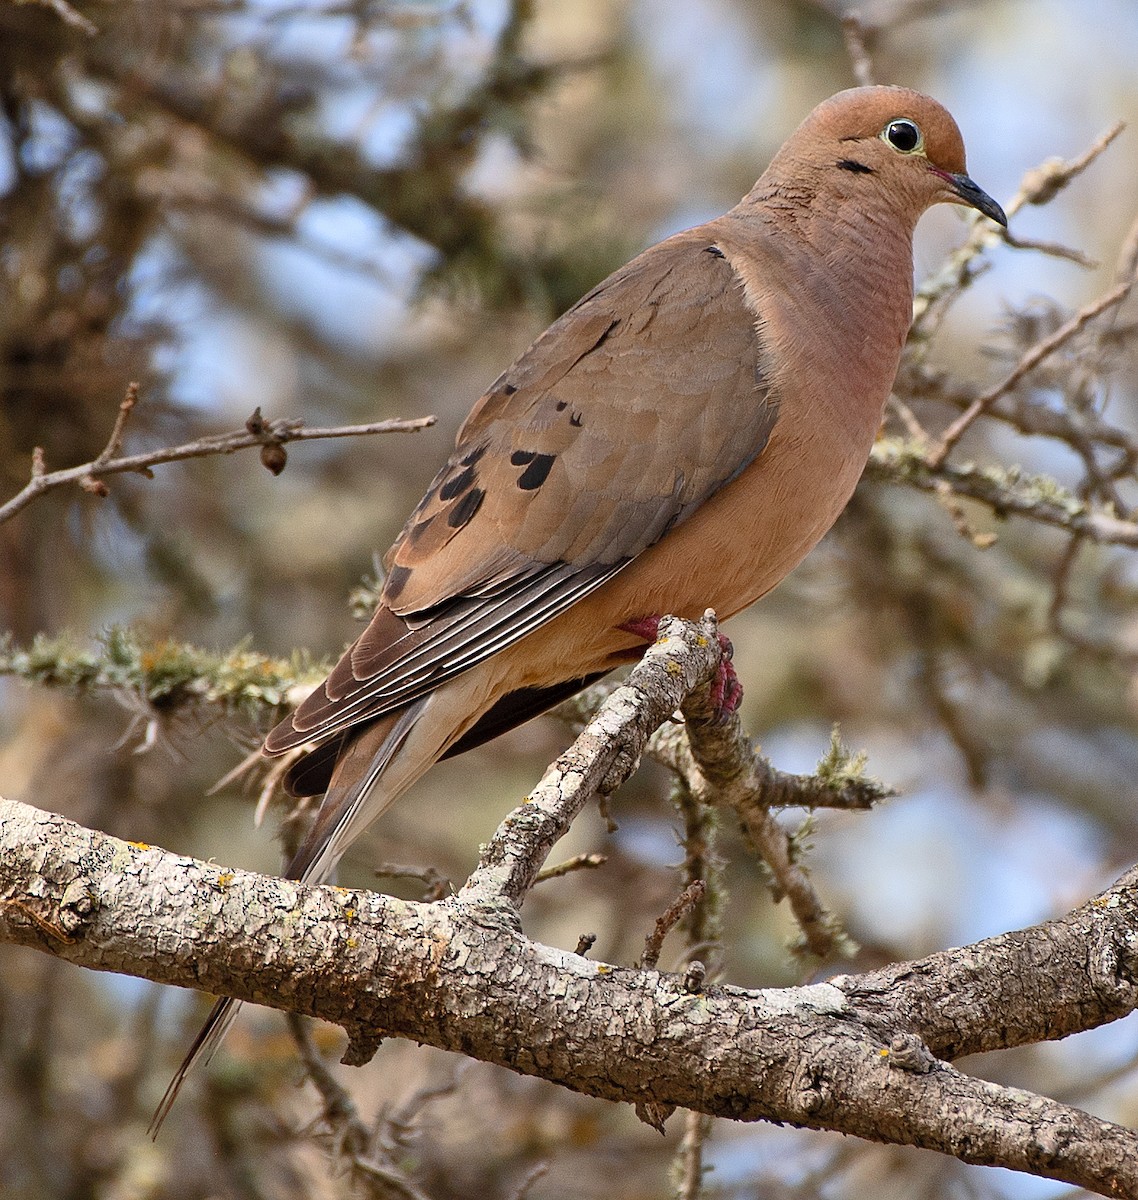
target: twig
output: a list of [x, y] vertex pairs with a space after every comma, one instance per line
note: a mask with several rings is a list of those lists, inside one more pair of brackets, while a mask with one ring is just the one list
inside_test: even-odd
[[1006, 393], [1013, 389], [1028, 373], [1077, 334], [1092, 320], [1125, 300], [1134, 286], [1134, 280], [1129, 280], [1115, 286], [1102, 296], [1087, 305], [1051, 334], [1029, 349], [1005, 379], [982, 394], [954, 421], [943, 432], [939, 446], [925, 457], [930, 469], [935, 470], [939, 467], [972, 423]]
[[656, 920], [653, 931], [646, 937], [644, 950], [639, 964], [642, 968], [653, 969], [657, 967], [663, 943], [668, 934], [681, 919], [696, 906], [705, 894], [706, 886], [702, 880], [695, 880], [687, 885], [679, 895]]
[[958, 534], [970, 542], [976, 548], [982, 550], [988, 549], [998, 541], [998, 535], [993, 532], [979, 532], [973, 529], [958, 498], [954, 495], [950, 484], [944, 480], [938, 480], [934, 494], [949, 515]]
[[863, 757], [848, 755], [836, 739], [813, 777], [790, 776], [776, 771], [754, 752], [735, 713], [725, 722], [716, 719], [701, 694], [690, 695], [682, 707], [686, 722], [687, 746], [673, 748], [673, 761], [697, 796], [706, 802], [732, 807], [755, 850], [770, 869], [776, 899], [786, 898], [809, 951], [821, 959], [851, 946], [835, 917], [827, 910], [802, 867], [795, 860], [791, 837], [769, 812], [778, 784], [792, 788], [801, 783], [804, 793], [820, 796], [827, 794], [857, 797], [864, 808], [892, 792], [876, 781], [862, 777]]
[[101, 467], [122, 452], [122, 445], [126, 424], [138, 401], [139, 386], [138, 382], [130, 382], [127, 387], [126, 394], [120, 404], [111, 436], [103, 450], [94, 461], [95, 467]]
[[591, 948], [596, 944], [597, 936], [595, 933], [583, 933], [578, 939], [574, 952], [577, 956], [585, 956]]
[[458, 1091], [471, 1064], [468, 1060], [459, 1060], [443, 1079], [417, 1088], [396, 1107], [385, 1114], [377, 1138], [390, 1148], [406, 1146], [415, 1126], [427, 1108], [439, 1100], [453, 1095]]
[[1087, 269], [1093, 269], [1101, 264], [1080, 250], [1058, 243], [1035, 239], [1023, 238], [1004, 231], [1000, 236], [1006, 245], [1014, 249], [1029, 250], [1073, 262]]
[[606, 855], [598, 853], [581, 853], [553, 866], [544, 868], [539, 872], [535, 879], [535, 885], [556, 878], [562, 877], [578, 870], [596, 869], [606, 864], [608, 860]]
[[844, 39], [855, 79], [860, 86], [872, 85], [875, 81], [872, 63], [867, 44], [873, 30], [867, 26], [855, 10], [843, 17], [841, 24]]
[[129, 412], [124, 413], [125, 400], [120, 407], [113, 435], [106, 449], [98, 458], [80, 466], [49, 472], [44, 469], [42, 449], [36, 448], [29, 483], [15, 496], [0, 507], [0, 524], [10, 519], [47, 491], [74, 483], [105, 494], [102, 478], [109, 475], [133, 472], [147, 474], [153, 466], [193, 458], [232, 453], [256, 446], [281, 445], [294, 441], [363, 436], [421, 430], [436, 424], [435, 416], [407, 419], [391, 419], [367, 424], [332, 427], [305, 427], [302, 421], [294, 419], [264, 421], [261, 432], [254, 433], [247, 429], [224, 434], [206, 436], [184, 444], [126, 456], [106, 457]]
[[96, 36], [99, 32], [98, 27], [90, 20], [65, 0], [14, 0], [14, 3], [22, 5], [35, 5], [51, 10], [66, 24], [90, 37]]
[[698, 1200], [702, 1194], [702, 1184], [705, 1171], [703, 1160], [703, 1148], [711, 1128], [711, 1118], [692, 1110], [684, 1112], [684, 1132], [674, 1163], [676, 1182], [675, 1194], [676, 1200]]
[[412, 878], [422, 881], [426, 888], [423, 898], [424, 902], [431, 903], [441, 899], [452, 890], [451, 880], [433, 866], [424, 867], [392, 863], [382, 863], [374, 869], [375, 876], [381, 878]]
[[1009, 216], [1026, 204], [1043, 205], [1048, 203], [1075, 178], [1087, 169], [1126, 128], [1126, 123], [1120, 120], [1098, 137], [1082, 154], [1071, 160], [1049, 159], [1025, 175], [1019, 190], [1005, 210]]
[[928, 434], [910, 407], [894, 393], [889, 397], [889, 407], [895, 412], [903, 424], [910, 439], [920, 445], [927, 445], [930, 439]]
[[354, 1172], [377, 1200], [429, 1200], [428, 1196], [400, 1168], [381, 1137], [372, 1137], [361, 1119], [350, 1093], [338, 1083], [311, 1041], [306, 1018], [289, 1011], [286, 1020], [309, 1078], [321, 1096], [324, 1120], [334, 1143], [336, 1153], [346, 1155]]
[[286, 1016], [286, 1021], [308, 1076], [321, 1097], [326, 1121], [339, 1140], [342, 1148], [354, 1157], [365, 1152], [368, 1142], [368, 1134], [350, 1093], [337, 1082], [314, 1045], [310, 1036], [308, 1019], [290, 1011]]
[[510, 1200], [526, 1200], [534, 1186], [538, 1182], [548, 1173], [549, 1164], [546, 1160], [534, 1165], [527, 1173], [512, 1194]]
[[[1004, 232], [991, 222], [977, 217], [964, 244], [950, 256], [940, 270], [921, 285], [914, 301], [914, 320], [910, 335], [910, 343], [927, 343], [952, 299], [959, 295], [978, 272], [975, 261], [982, 252], [1002, 239]], [[1095, 140], [1087, 150], [1073, 160], [1051, 159], [1026, 172], [1016, 193], [1003, 207], [1009, 219], [1026, 205], [1041, 205], [1049, 202], [1098, 158], [1126, 127], [1119, 121]]]

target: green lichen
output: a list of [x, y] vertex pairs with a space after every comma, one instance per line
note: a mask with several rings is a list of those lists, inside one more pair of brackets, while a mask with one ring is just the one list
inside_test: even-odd
[[299, 655], [289, 662], [267, 658], [240, 646], [223, 654], [168, 640], [149, 642], [127, 627], [111, 627], [91, 645], [81, 645], [73, 635], [39, 636], [27, 647], [19, 647], [9, 638], [0, 639], [0, 675], [9, 675], [37, 685], [86, 692], [105, 690], [132, 692], [154, 708], [170, 709], [185, 705], [204, 705], [252, 716], [285, 703], [289, 689], [315, 677], [320, 671]]

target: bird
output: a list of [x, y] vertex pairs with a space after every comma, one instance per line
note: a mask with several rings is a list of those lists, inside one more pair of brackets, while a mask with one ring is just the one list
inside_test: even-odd
[[[869, 86], [842, 91], [819, 104], [785, 142], [750, 191], [726, 214], [654, 244], [593, 288], [542, 333], [478, 400], [457, 435], [455, 448], [387, 553], [381, 599], [369, 623], [324, 680], [264, 741], [266, 756], [308, 749], [287, 771], [286, 789], [295, 796], [323, 795], [314, 822], [284, 874], [305, 884], [326, 881], [352, 840], [435, 762], [499, 735], [640, 655], [663, 613], [696, 619], [710, 606], [724, 620], [772, 590], [824, 536], [849, 500], [877, 437], [912, 316], [914, 229], [922, 213], [939, 202], [967, 206], [1006, 227], [1004, 210], [968, 176], [962, 136], [951, 114], [934, 99], [901, 86]], [[224, 997], [215, 1006], [166, 1092], [150, 1127], [155, 1136], [191, 1067], [213, 1054], [240, 1006]], [[738, 689], [720, 680], [725, 708], [738, 703]]]

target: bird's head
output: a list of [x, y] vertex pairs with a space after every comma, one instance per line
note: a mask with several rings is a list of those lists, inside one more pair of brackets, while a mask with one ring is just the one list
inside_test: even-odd
[[785, 157], [796, 163], [808, 162], [814, 170], [863, 181], [860, 188], [853, 182], [838, 188], [836, 177], [824, 192], [855, 197], [861, 192], [889, 197], [915, 222], [922, 212], [935, 203], [945, 202], [972, 207], [1005, 227], [1007, 222], [1002, 207], [967, 176], [963, 139], [953, 118], [937, 100], [903, 87], [876, 86], [851, 89], [838, 93], [815, 108], [785, 145], [776, 162]]

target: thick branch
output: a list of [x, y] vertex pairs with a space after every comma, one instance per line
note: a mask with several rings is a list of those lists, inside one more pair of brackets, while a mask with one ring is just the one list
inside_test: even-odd
[[969, 1162], [995, 1164], [1083, 1186], [1104, 1195], [1138, 1195], [1138, 1135], [1053, 1101], [977, 1080], [932, 1059], [919, 1045], [927, 1027], [943, 1041], [937, 1008], [950, 995], [958, 1020], [970, 1004], [989, 1005], [997, 988], [1003, 1003], [982, 1042], [998, 1045], [1012, 1010], [1023, 1015], [1014, 1042], [1032, 1020], [1041, 1036], [1082, 1028], [1118, 1017], [1138, 1004], [1133, 942], [1138, 886], [1134, 875], [1063, 920], [874, 974], [801, 988], [751, 991], [721, 986], [689, 994], [678, 977], [598, 963], [527, 939], [493, 910], [457, 897], [439, 904], [415, 904], [365, 892], [309, 886], [215, 866], [111, 838], [18, 803], [0, 801], [0, 940], [31, 946], [87, 967], [133, 973], [156, 981], [210, 989], [335, 1021], [366, 1039], [377, 1032], [407, 1036], [608, 1099], [684, 1107], [743, 1120], [769, 1119], [939, 1150]]

